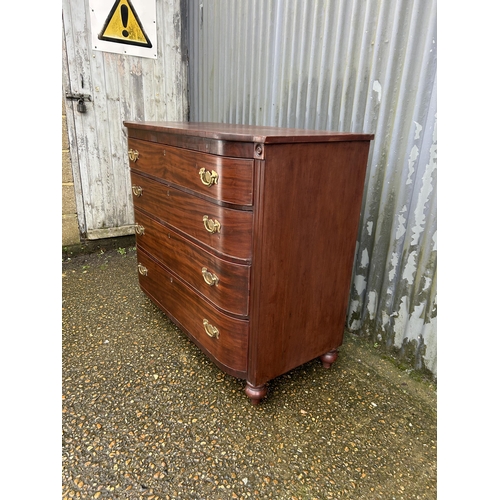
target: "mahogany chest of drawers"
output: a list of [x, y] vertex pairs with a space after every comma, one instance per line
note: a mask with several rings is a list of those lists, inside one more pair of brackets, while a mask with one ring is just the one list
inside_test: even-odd
[[223, 124], [180, 122], [125, 122], [128, 132], [128, 143], [136, 228], [139, 282], [141, 288], [153, 302], [167, 314], [211, 360], [227, 373], [246, 380], [246, 393], [255, 405], [265, 396], [267, 381], [319, 356], [326, 368], [334, 362], [343, 337], [351, 276], [371, 135]]

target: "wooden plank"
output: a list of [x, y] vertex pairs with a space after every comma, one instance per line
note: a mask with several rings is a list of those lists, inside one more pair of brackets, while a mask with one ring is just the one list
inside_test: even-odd
[[187, 122], [151, 122], [145, 121], [138, 124], [128, 122], [124, 124], [132, 129], [136, 125], [140, 125], [141, 130], [165, 133], [177, 135], [195, 136], [204, 139], [247, 142], [270, 144], [281, 144], [294, 143], [364, 141], [373, 139], [373, 134], [322, 131], [272, 127], [264, 127], [248, 125], [223, 123]]
[[130, 235], [134, 234], [134, 225], [127, 226], [123, 226], [114, 228], [87, 230], [87, 238], [90, 240], [96, 240], [117, 237]]

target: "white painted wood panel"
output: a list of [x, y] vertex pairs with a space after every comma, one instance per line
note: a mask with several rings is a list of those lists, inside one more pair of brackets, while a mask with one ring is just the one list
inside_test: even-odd
[[63, 92], [90, 94], [92, 102], [86, 102], [87, 113], [77, 112], [77, 101], [66, 100], [68, 127], [80, 232], [85, 238], [94, 239], [130, 234], [133, 230], [134, 218], [128, 166], [126, 131], [122, 123], [126, 120], [187, 120], [187, 57], [183, 52], [182, 29], [184, 22], [181, 0], [168, 0], [157, 2], [157, 58], [153, 59], [92, 50], [90, 13], [88, 1], [63, 0]]

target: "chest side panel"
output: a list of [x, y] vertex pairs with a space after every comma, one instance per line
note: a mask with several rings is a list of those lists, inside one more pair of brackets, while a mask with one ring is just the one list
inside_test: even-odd
[[361, 204], [369, 145], [368, 140], [327, 144], [299, 144], [266, 146], [266, 161], [256, 162], [258, 185], [256, 196], [255, 217], [252, 303], [249, 361], [249, 382], [259, 385], [340, 345], [342, 341]]

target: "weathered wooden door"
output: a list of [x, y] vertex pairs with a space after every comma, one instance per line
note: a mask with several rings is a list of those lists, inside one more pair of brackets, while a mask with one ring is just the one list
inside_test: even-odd
[[[183, 34], [185, 10], [183, 0], [163, 0], [156, 3], [156, 28], [157, 42], [155, 58], [149, 58], [96, 50], [92, 44], [91, 19], [89, 0], [62, 0], [63, 24], [63, 97], [65, 101], [80, 234], [89, 240], [123, 235], [132, 233], [134, 220], [128, 167], [126, 133], [123, 121], [187, 120], [187, 59]], [[90, 96], [82, 102], [66, 98], [67, 94]], [[138, 11], [142, 0], [133, 0], [135, 7]]]

